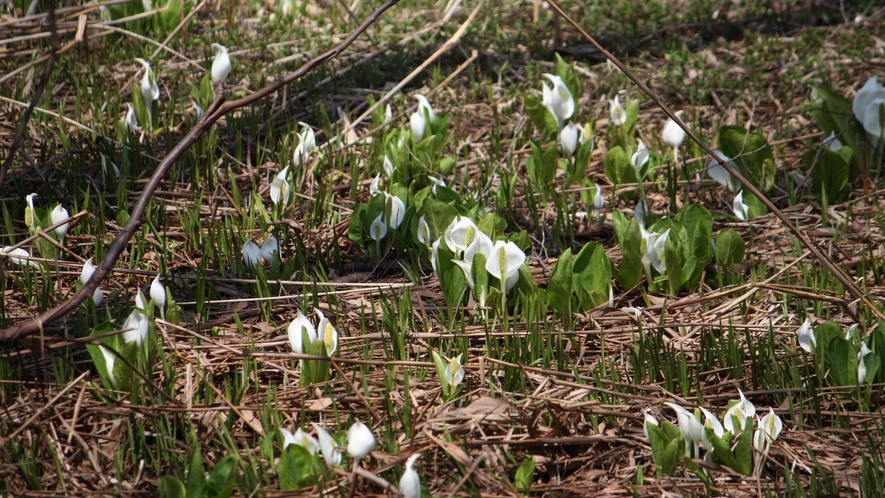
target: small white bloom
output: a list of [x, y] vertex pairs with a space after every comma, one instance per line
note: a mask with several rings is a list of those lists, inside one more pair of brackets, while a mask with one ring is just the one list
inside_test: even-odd
[[383, 160], [382, 167], [384, 173], [388, 179], [391, 178], [395, 170], [395, 168], [389, 156], [385, 155]]
[[393, 120], [392, 112], [392, 109], [389, 103], [388, 103], [385, 108], [383, 125], [384, 124], [386, 124]]
[[316, 423], [312, 423], [312, 425], [317, 432], [321, 452], [327, 465], [332, 466], [338, 466], [341, 462], [342, 456], [337, 444], [330, 434], [322, 427]]
[[865, 343], [863, 343], [861, 349], [857, 354], [858, 366], [857, 376], [858, 380], [858, 384], [861, 385], [865, 383], [867, 371], [864, 358], [872, 352]]
[[694, 449], [694, 456], [698, 456], [700, 445], [703, 440], [704, 427], [694, 414], [677, 404], [670, 402], [664, 403], [676, 412], [678, 426], [684, 437], [686, 448], [686, 456], [691, 455], [691, 449]]
[[147, 311], [145, 294], [139, 289], [135, 295], [135, 307], [143, 311]]
[[302, 128], [301, 132], [296, 135], [300, 141], [293, 154], [293, 163], [295, 167], [300, 166], [310, 155], [316, 146], [316, 140], [315, 133], [309, 125], [303, 122], [299, 122]]
[[261, 265], [261, 254], [260, 247], [250, 239], [244, 243], [242, 251], [242, 256], [246, 266], [253, 269]]
[[423, 214], [419, 219], [418, 224], [417, 237], [419, 242], [427, 246], [432, 243], [430, 229], [429, 225], [426, 220], [426, 218]]
[[480, 230], [469, 218], [458, 216], [448, 226], [444, 235], [444, 239], [447, 247], [458, 257], [473, 241]]
[[855, 324], [851, 325], [846, 332], [846, 334], [845, 339], [850, 341], [853, 335], [853, 334], [858, 327], [859, 326], [856, 322]]
[[399, 197], [385, 193], [386, 197], [384, 214], [387, 222], [393, 230], [398, 229], [403, 220], [406, 210], [404, 202]]
[[812, 328], [810, 319], [808, 317], [797, 332], [798, 342], [800, 347], [809, 353], [813, 353], [816, 346], [816, 338]]
[[410, 456], [407, 460], [405, 465], [405, 469], [400, 479], [398, 488], [401, 494], [406, 498], [421, 498], [421, 488], [420, 477], [414, 469], [413, 467], [415, 462], [421, 455], [419, 452]]
[[232, 67], [230, 58], [226, 47], [217, 43], [213, 43], [211, 46], [217, 51], [211, 67], [211, 74], [214, 81], [223, 83], [227, 79]]
[[617, 126], [623, 126], [626, 122], [628, 118], [625, 108], [621, 105], [619, 95], [616, 94], [610, 101], [610, 117], [613, 124]]
[[[740, 401], [727, 410], [724, 416], [723, 424], [725, 429], [734, 434], [744, 429], [747, 418], [752, 418], [755, 414], [755, 407], [743, 394], [739, 388]], [[733, 425], [736, 417], [738, 426]]]
[[743, 202], [742, 197], [742, 191], [740, 191], [735, 197], [733, 201], [732, 208], [734, 214], [739, 220], [743, 221], [747, 221], [748, 217], [748, 205]]
[[504, 283], [504, 290], [509, 291], [518, 282], [519, 274], [519, 269], [526, 260], [526, 255], [515, 243], [499, 240], [495, 244], [490, 255], [487, 260], [486, 265], [486, 269], [490, 274]]
[[90, 279], [95, 271], [95, 267], [93, 263], [93, 258], [89, 258], [84, 264], [81, 270], [80, 280], [82, 284], [86, 284]]
[[122, 335], [125, 343], [135, 342], [140, 349], [147, 338], [149, 334], [149, 321], [138, 309], [132, 311], [123, 324], [123, 330], [127, 330]]
[[318, 333], [319, 339], [323, 340], [326, 346], [326, 353], [330, 356], [338, 349], [338, 334], [337, 330], [318, 308], [314, 310], [320, 319], [318, 327]]
[[[708, 160], [706, 167], [707, 169], [707, 175], [716, 182], [734, 192], [737, 187], [737, 183], [734, 180], [729, 172], [723, 167], [723, 163], [712, 158]], [[733, 160], [717, 149], [714, 149], [715, 154], [722, 159], [730, 166], [734, 169], [737, 169], [737, 165], [733, 161]]]
[[[678, 150], [686, 137], [686, 133], [672, 118], [668, 118], [662, 131], [662, 138], [665, 143], [674, 149], [674, 162], [678, 162]], [[675, 116], [680, 117], [684, 111], [676, 111]]]
[[107, 374], [110, 381], [113, 387], [116, 388], [118, 387], [117, 380], [114, 374], [115, 355], [103, 345], [99, 345], [100, 350], [104, 358], [106, 369]]
[[306, 433], [299, 427], [294, 434], [283, 428], [279, 428], [280, 431], [284, 438], [283, 449], [292, 444], [303, 447], [305, 449], [312, 455], [317, 454], [320, 448], [317, 440], [312, 436]]
[[162, 319], [165, 320], [166, 292], [164, 285], [160, 282], [159, 273], [152, 282], [149, 293], [151, 298], [156, 306], [159, 308], [160, 314]]
[[604, 198], [603, 198], [601, 186], [597, 184], [595, 187], [595, 192], [593, 198], [594, 208], [597, 212], [601, 211], [604, 206]]
[[304, 353], [302, 330], [306, 329], [309, 338], [311, 343], [316, 341], [318, 337], [316, 330], [307, 318], [299, 311], [296, 316], [289, 325], [287, 329], [288, 337], [292, 351], [299, 354]]
[[649, 151], [647, 147], [642, 140], [639, 140], [637, 150], [631, 157], [631, 166], [638, 171], [648, 162], [649, 158]]
[[666, 273], [666, 261], [664, 255], [666, 244], [669, 234], [669, 229], [662, 233], [657, 233], [647, 232], [640, 224], [641, 234], [646, 243], [646, 248], [641, 260], [647, 277], [650, 283], [652, 281], [651, 270], [652, 266], [660, 274]]
[[281, 12], [282, 16], [287, 18], [292, 16], [293, 9], [293, 5], [292, 0], [281, 0]]
[[[705, 418], [704, 426], [711, 428], [716, 436], [721, 437], [724, 435], [724, 428], [717, 418], [708, 410], [702, 407], [699, 407]], [[712, 451], [713, 447], [712, 442], [708, 441], [705, 430], [702, 434], [702, 446], [708, 451]]]
[[384, 222], [382, 214], [379, 214], [373, 221], [370, 227], [370, 237], [377, 242], [383, 240], [387, 233], [388, 228], [386, 223]]
[[124, 123], [127, 129], [131, 133], [137, 131], [139, 126], [136, 114], [134, 109], [131, 103], [127, 102], [128, 109], [126, 115], [124, 119]]
[[370, 196], [373, 197], [381, 193], [380, 186], [380, 172], [372, 181], [369, 188]]
[[349, 455], [357, 461], [368, 455], [370, 451], [374, 448], [376, 441], [370, 428], [359, 421], [355, 421], [348, 430], [348, 441], [347, 450]]
[[437, 193], [437, 187], [444, 187], [446, 186], [445, 181], [432, 175], [428, 175], [427, 177], [430, 182], [434, 184], [432, 188], [432, 191], [435, 196]]
[[645, 436], [647, 441], [651, 442], [648, 429], [649, 425], [659, 426], [659, 422], [654, 416], [649, 413], [649, 409], [645, 407], [642, 411], [644, 418], [643, 427]]
[[266, 263], [270, 264], [273, 262], [275, 254], [279, 253], [279, 245], [278, 241], [274, 235], [269, 235], [271, 236], [267, 237], [260, 247], [260, 256]]
[[35, 233], [37, 228], [36, 212], [34, 205], [33, 198], [37, 196], [37, 193], [32, 193], [25, 196], [26, 203], [27, 205], [25, 211], [25, 223], [28, 227], [31, 233]]
[[102, 22], [108, 22], [112, 21], [112, 17], [110, 12], [108, 8], [107, 7], [102, 5], [103, 6], [99, 6], [100, 14], [100, 18]]
[[288, 180], [288, 175], [289, 165], [276, 175], [270, 186], [270, 196], [274, 205], [278, 205], [282, 202], [283, 206], [288, 205], [291, 199], [292, 192]]
[[447, 364], [444, 373], [445, 379], [451, 388], [450, 392], [454, 392], [456, 387], [463, 381], [465, 374], [463, 367], [460, 362], [461, 354], [450, 359], [443, 356]]
[[194, 100], [192, 100], [192, 102], [194, 109], [197, 120], [201, 119], [204, 114], [204, 109]]
[[139, 58], [135, 58], [135, 61], [139, 63], [143, 66], [145, 71], [140, 86], [142, 95], [146, 105], [150, 110], [151, 103], [159, 99], [160, 93], [158, 86], [156, 82], [156, 78], [152, 71], [151, 66], [146, 60]]
[[543, 97], [542, 102], [555, 118], [560, 129], [563, 127], [563, 123], [573, 115], [575, 111], [575, 102], [573, 96], [561, 77], [548, 73], [541, 75], [552, 82], [552, 89], [543, 82]]
[[842, 148], [842, 144], [840, 140], [836, 137], [835, 132], [831, 132], [831, 134], [825, 139], [823, 143], [828, 146], [829, 150], [835, 152]]
[[642, 311], [640, 308], [634, 307], [622, 307], [620, 310], [625, 313], [634, 315], [636, 319], [640, 319], [641, 317]]
[[569, 157], [573, 156], [578, 146], [579, 136], [583, 135], [583, 131], [574, 123], [570, 123], [565, 125], [560, 132], [560, 142], [562, 151]]
[[[63, 221], [70, 217], [68, 211], [59, 203], [51, 212], [50, 216], [52, 224], [54, 225]], [[70, 223], [65, 223], [55, 228], [55, 233], [63, 240], [69, 229]]]
[[885, 132], [881, 118], [882, 106], [885, 106], [885, 87], [878, 83], [877, 77], [871, 77], [862, 88], [858, 90], [852, 104], [853, 115], [860, 121], [867, 133], [878, 139], [882, 137]]
[[418, 111], [421, 112], [426, 111], [429, 117], [429, 121], [432, 122], [436, 119], [436, 115], [432, 107], [427, 98], [423, 95], [418, 94], [414, 97], [419, 101]]
[[0, 249], [0, 253], [8, 254], [8, 259], [14, 264], [18, 266], [27, 265], [36, 268], [40, 268], [40, 265], [34, 261], [30, 261], [30, 254], [25, 249], [19, 248], [14, 249], [10, 246], [7, 246]]
[[419, 106], [419, 110], [411, 114], [410, 119], [410, 128], [416, 142], [420, 142], [423, 138], [425, 134], [426, 128], [426, 119], [422, 113]]

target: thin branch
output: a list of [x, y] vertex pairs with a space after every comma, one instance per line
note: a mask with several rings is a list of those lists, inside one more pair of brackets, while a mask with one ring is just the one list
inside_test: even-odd
[[255, 93], [239, 99], [224, 102], [222, 93], [218, 91], [218, 96], [191, 130], [170, 152], [159, 164], [132, 210], [129, 221], [110, 246], [105, 256], [97, 267], [91, 279], [75, 294], [67, 301], [39, 316], [24, 320], [7, 329], [0, 330], [0, 343], [13, 341], [43, 329], [48, 324], [75, 310], [86, 298], [91, 297], [94, 290], [114, 267], [119, 256], [126, 248], [130, 239], [139, 226], [148, 203], [169, 169], [199, 138], [210, 130], [213, 124], [230, 111], [252, 104], [272, 94], [284, 86], [302, 77], [317, 67], [337, 57], [346, 49], [387, 10], [397, 4], [399, 0], [389, 0], [372, 14], [338, 46], [308, 62], [294, 72], [267, 86]]

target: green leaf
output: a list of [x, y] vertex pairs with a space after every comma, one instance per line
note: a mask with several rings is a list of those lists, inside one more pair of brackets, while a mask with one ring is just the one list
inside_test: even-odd
[[858, 363], [857, 356], [858, 352], [856, 346], [843, 337], [833, 337], [828, 346], [829, 358], [828, 364], [830, 376], [836, 384], [841, 386], [854, 385], [857, 383], [857, 371]]
[[457, 209], [450, 205], [429, 197], [424, 200], [422, 208], [427, 222], [431, 232], [431, 236], [434, 240], [442, 236], [447, 228], [458, 214]]
[[530, 239], [526, 230], [521, 230], [520, 232], [511, 234], [507, 239], [515, 244], [523, 251], [527, 251], [531, 248], [532, 244], [531, 239]]
[[[805, 153], [803, 160], [806, 170], [810, 172], [813, 188], [819, 194], [823, 195], [825, 189], [829, 204], [842, 202], [846, 198], [850, 169], [849, 161], [851, 156], [849, 147], [843, 146], [837, 153], [826, 148], [820, 151], [810, 150]], [[848, 151], [846, 160], [843, 150]]]
[[451, 389], [450, 385], [446, 379], [445, 374], [446, 366], [446, 362], [437, 351], [432, 351], [432, 358], [437, 370], [442, 393], [444, 398], [447, 398]]
[[199, 444], [193, 444], [194, 448], [191, 457], [191, 461], [187, 476], [187, 497], [202, 497], [206, 477], [204, 472]]
[[472, 278], [474, 285], [473, 291], [476, 301], [482, 306], [487, 306], [487, 297], [489, 289], [489, 273], [485, 268], [487, 260], [486, 256], [479, 251], [474, 255], [471, 267]]
[[532, 97], [525, 97], [525, 111], [540, 133], [542, 141], [554, 141], [559, 131], [555, 116], [550, 111], [540, 100]]
[[[593, 140], [587, 140], [578, 147], [575, 156], [575, 164], [570, 178], [569, 179], [569, 184], [577, 183], [583, 179], [588, 180], [585, 175], [590, 162], [595, 145]], [[592, 206], [592, 202], [588, 202], [585, 198], [585, 202], [588, 206]]]
[[[609, 149], [604, 158], [604, 164], [605, 172], [610, 181], [616, 186], [624, 184], [634, 184], [639, 182], [636, 171], [631, 164], [624, 149], [619, 146]], [[624, 196], [631, 201], [636, 196], [634, 191]]]
[[495, 213], [488, 213], [476, 223], [478, 229], [494, 241], [498, 238], [499, 235], [503, 235], [507, 227], [506, 219]]
[[753, 444], [753, 439], [755, 431], [755, 424], [751, 416], [746, 418], [744, 431], [741, 434], [733, 451], [736, 466], [730, 467], [734, 470], [744, 475], [751, 475], [753, 472], [753, 453], [754, 449]]
[[[725, 155], [732, 158], [739, 167], [741, 174], [745, 177], [755, 186], [763, 192], [768, 192], [773, 187], [776, 170], [773, 153], [764, 136], [756, 132], [750, 132], [740, 126], [725, 126], [719, 129], [719, 145]], [[745, 192], [745, 196], [749, 193]]]
[[615, 234], [622, 253], [622, 258], [619, 266], [615, 272], [615, 277], [622, 287], [630, 289], [640, 282], [643, 276], [642, 254], [641, 249], [642, 237], [638, 222], [634, 219], [629, 219], [616, 210], [613, 214], [613, 221]]
[[529, 158], [527, 164], [527, 171], [530, 177], [537, 187], [543, 187], [548, 186], [554, 179], [558, 165], [557, 158], [557, 149], [555, 140], [544, 150], [537, 142], [531, 141], [532, 154]]
[[875, 353], [870, 353], [863, 357], [863, 361], [866, 368], [866, 373], [864, 379], [864, 383], [869, 384], [873, 382], [878, 371], [881, 365], [881, 361], [879, 356]]
[[573, 269], [574, 263], [572, 256], [571, 249], [566, 249], [559, 257], [551, 273], [550, 279], [547, 287], [548, 301], [548, 305], [561, 315], [564, 315], [570, 312], [570, 305], [573, 288]]
[[173, 476], [168, 476], [157, 479], [157, 491], [160, 498], [185, 498], [188, 496], [184, 486], [180, 480]]
[[236, 475], [233, 471], [237, 468], [238, 459], [237, 455], [227, 455], [220, 460], [210, 473], [206, 482], [205, 493], [208, 498], [227, 498], [231, 496], [235, 480]]
[[[649, 439], [656, 468], [659, 475], [672, 475], [681, 460], [684, 449], [684, 440], [681, 432], [666, 421], [662, 421], [662, 426], [651, 424], [647, 425]], [[669, 429], [671, 428], [675, 429], [675, 434]]]
[[316, 484], [322, 472], [318, 458], [314, 455], [311, 455], [307, 449], [297, 444], [291, 444], [285, 447], [280, 459], [278, 473], [281, 491], [292, 491]]
[[[714, 455], [725, 465], [733, 470], [737, 471], [741, 466], [734, 454], [732, 452], [730, 446], [730, 441], [716, 435], [711, 427], [705, 426], [704, 429], [707, 439], [712, 444]], [[750, 465], [752, 465], [752, 459], [750, 459]]]
[[740, 233], [734, 230], [728, 229], [719, 232], [716, 238], [716, 260], [719, 265], [726, 266], [730, 266], [742, 262], [745, 254], [745, 244]]
[[453, 262], [455, 258], [454, 254], [442, 242], [437, 250], [437, 260], [436, 267], [444, 297], [449, 307], [455, 307], [460, 306], [464, 298], [466, 289], [468, 288], [466, 277], [462, 269]]
[[814, 333], [816, 341], [816, 349], [818, 364], [825, 366], [829, 365], [830, 342], [836, 338], [844, 338], [844, 332], [842, 326], [832, 321], [825, 321], [814, 328]]
[[[684, 273], [682, 264], [679, 258], [679, 252], [673, 236], [669, 236], [665, 244], [664, 253], [664, 259], [666, 263], [666, 273], [670, 295], [677, 295], [683, 284], [686, 280], [686, 274]], [[673, 233], [671, 228], [671, 234]]]
[[[300, 380], [300, 385], [305, 386], [313, 384], [326, 382], [329, 378], [331, 365], [327, 360], [303, 360], [302, 365], [302, 376]], [[316, 356], [328, 356], [325, 343], [321, 338], [311, 343], [306, 331], [302, 328], [302, 341], [304, 354]]]
[[673, 475], [684, 453], [685, 443], [681, 433], [680, 437], [670, 440], [666, 445], [663, 452], [661, 470], [664, 475]]
[[612, 267], [611, 262], [605, 252], [604, 246], [596, 241], [585, 244], [575, 258], [573, 268], [573, 290], [577, 294], [580, 310], [586, 311], [609, 301], [611, 289]]
[[520, 464], [516, 471], [514, 482], [515, 485], [518, 490], [523, 491], [529, 490], [532, 484], [535, 468], [535, 463], [532, 455], [526, 455], [526, 456], [522, 464]]

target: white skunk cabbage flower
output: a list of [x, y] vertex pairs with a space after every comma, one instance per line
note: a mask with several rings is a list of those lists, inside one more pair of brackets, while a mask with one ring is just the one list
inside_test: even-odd
[[[724, 435], [724, 428], [718, 419], [708, 410], [702, 407], [699, 407], [705, 418], [704, 426], [711, 428], [716, 436], [721, 437]], [[702, 434], [702, 446], [708, 451], [713, 451], [713, 446], [711, 441], [709, 441], [706, 435], [706, 430]]]
[[270, 186], [270, 196], [274, 205], [278, 205], [282, 202], [283, 206], [288, 205], [291, 199], [292, 192], [287, 178], [288, 174], [289, 166], [287, 166], [276, 175]]
[[383, 125], [384, 124], [386, 124], [392, 121], [393, 117], [392, 113], [392, 109], [389, 103], [388, 103], [385, 108]]
[[114, 388], [118, 387], [117, 380], [114, 374], [115, 355], [108, 350], [105, 346], [99, 345], [100, 350], [104, 358], [107, 373], [109, 380]]
[[426, 215], [422, 215], [419, 219], [418, 224], [417, 235], [418, 241], [426, 246], [430, 246], [432, 243], [430, 228], [425, 216]]
[[383, 240], [386, 235], [388, 230], [387, 225], [384, 221], [383, 214], [379, 214], [373, 221], [370, 227], [370, 234], [371, 238], [377, 242]]
[[420, 477], [413, 467], [415, 462], [421, 455], [419, 452], [410, 456], [407, 460], [405, 465], [405, 469], [400, 479], [398, 487], [401, 494], [406, 498], [421, 498], [421, 486]]
[[583, 135], [582, 128], [571, 122], [560, 129], [560, 143], [562, 151], [569, 157], [573, 156], [579, 145], [579, 140]]
[[385, 193], [386, 197], [384, 215], [387, 222], [393, 230], [398, 229], [402, 222], [406, 211], [404, 202], [399, 197]]
[[242, 250], [242, 255], [245, 265], [251, 269], [258, 267], [261, 263], [261, 254], [260, 247], [250, 239], [244, 243]]
[[610, 117], [613, 124], [617, 126], [623, 126], [626, 122], [628, 118], [627, 113], [625, 108], [621, 105], [619, 96], [617, 93], [610, 101]]
[[[67, 210], [59, 203], [50, 213], [51, 223], [54, 225], [68, 219], [70, 216]], [[69, 223], [64, 223], [54, 230], [61, 240], [64, 239], [69, 229], [70, 225]]]
[[797, 332], [797, 336], [799, 345], [802, 349], [809, 353], [813, 353], [816, 346], [816, 338], [809, 318], [806, 318], [803, 324]]
[[227, 79], [232, 67], [230, 58], [226, 47], [217, 43], [213, 43], [211, 46], [217, 51], [211, 67], [211, 74], [213, 81], [222, 83]]
[[650, 425], [659, 426], [659, 422], [656, 417], [655, 417], [649, 413], [649, 409], [645, 407], [642, 411], [644, 417], [643, 428], [646, 439], [651, 444], [648, 427]]
[[631, 164], [637, 172], [648, 162], [649, 158], [649, 151], [647, 147], [642, 140], [639, 140], [637, 150], [631, 157]]
[[165, 320], [166, 296], [166, 291], [164, 286], [160, 280], [159, 273], [152, 282], [150, 287], [149, 294], [155, 305], [159, 308], [160, 314], [162, 319]]
[[[740, 401], [727, 410], [724, 416], [723, 424], [725, 429], [734, 434], [745, 428], [746, 418], [755, 416], [755, 407], [750, 401], [746, 399], [741, 390], [739, 389]], [[733, 425], [736, 417], [739, 426]]]
[[[725, 169], [720, 161], [711, 158], [708, 161], [706, 166], [707, 170], [707, 175], [716, 182], [734, 192], [738, 185], [729, 172]], [[737, 169], [737, 165], [733, 162], [733, 160], [717, 149], [714, 149], [715, 154], [726, 162], [730, 166], [735, 169]]]
[[748, 205], [743, 202], [742, 197], [742, 190], [734, 198], [732, 206], [732, 210], [734, 214], [739, 220], [743, 221], [747, 221], [748, 217]]
[[671, 402], [664, 403], [676, 412], [678, 426], [684, 437], [686, 448], [686, 456], [692, 455], [692, 448], [696, 457], [699, 453], [700, 445], [703, 440], [704, 427], [695, 415], [679, 405]]
[[[686, 133], [672, 118], [668, 118], [662, 130], [662, 138], [665, 143], [674, 149], [674, 162], [678, 162], [678, 150], [686, 137]], [[681, 118], [684, 111], [679, 110], [674, 115]]]
[[260, 256], [264, 261], [264, 262], [269, 264], [273, 262], [274, 255], [279, 252], [279, 245], [278, 241], [274, 235], [269, 235], [262, 244], [259, 249]]
[[769, 412], [758, 421], [756, 430], [754, 434], [754, 448], [763, 455], [767, 455], [770, 449], [772, 443], [776, 440], [783, 429], [783, 423], [779, 416], [776, 415], [771, 407], [769, 407]]
[[348, 454], [357, 462], [370, 453], [376, 443], [373, 433], [369, 427], [359, 421], [355, 421], [348, 430], [347, 435], [348, 442], [347, 449]]
[[320, 448], [318, 441], [312, 436], [306, 433], [299, 427], [294, 434], [287, 430], [282, 428], [279, 428], [284, 440], [283, 449], [292, 444], [302, 447], [307, 450], [309, 454], [314, 455], [318, 453]]
[[316, 423], [312, 423], [312, 425], [317, 432], [321, 452], [327, 465], [332, 466], [338, 466], [341, 462], [342, 456], [337, 444], [330, 434], [322, 427]]
[[860, 121], [867, 133], [875, 137], [877, 142], [885, 133], [885, 122], [883, 122], [883, 117], [885, 102], [885, 87], [878, 83], [877, 77], [870, 77], [862, 88], [858, 90], [852, 104], [853, 115]]
[[[89, 258], [84, 264], [81, 273], [80, 279], [81, 283], [85, 285], [90, 279], [95, 271], [95, 267], [93, 263], [93, 258]], [[93, 293], [93, 300], [96, 306], [100, 305], [104, 297], [104, 293], [101, 287], [97, 287]]]
[[872, 352], [864, 342], [861, 348], [857, 355], [858, 364], [858, 368], [857, 375], [859, 385], [863, 385], [865, 383], [867, 371], [864, 358]]
[[7, 254], [8, 259], [14, 264], [18, 266], [27, 265], [39, 269], [40, 265], [34, 261], [30, 261], [30, 254], [25, 249], [19, 248], [14, 249], [10, 246], [7, 246], [0, 249], [0, 253]]
[[135, 58], [135, 61], [141, 64], [145, 70], [141, 83], [141, 92], [144, 99], [145, 103], [149, 109], [152, 102], [158, 100], [160, 96], [160, 92], [156, 81], [156, 77], [152, 70], [151, 65], [146, 60], [139, 58]]
[[434, 121], [436, 117], [436, 115], [426, 97], [422, 95], [416, 95], [415, 97], [419, 103], [417, 110], [410, 116], [410, 128], [417, 142], [424, 138], [428, 124]]
[[315, 308], [315, 312], [320, 319], [318, 327], [318, 339], [321, 340], [325, 343], [327, 355], [331, 356], [338, 349], [338, 334], [337, 330], [319, 309]]
[[304, 353], [303, 343], [302, 330], [305, 329], [312, 344], [317, 340], [317, 331], [307, 318], [299, 311], [296, 316], [289, 325], [287, 329], [288, 337], [292, 351], [299, 354]]
[[542, 82], [543, 87], [542, 94], [542, 103], [553, 115], [557, 122], [558, 127], [562, 130], [564, 122], [571, 117], [575, 111], [575, 102], [573, 96], [561, 77], [548, 73], [541, 75], [552, 82], [552, 88]]
[[137, 309], [132, 311], [125, 321], [122, 328], [127, 331], [123, 333], [123, 339], [125, 343], [136, 342], [138, 348], [141, 348], [149, 333], [149, 320]]
[[462, 354], [459, 355], [450, 359], [443, 356], [445, 359], [447, 364], [444, 372], [445, 380], [450, 385], [450, 393], [454, 393], [456, 387], [463, 381], [465, 374], [463, 367], [460, 362]]
[[26, 204], [24, 219], [25, 223], [28, 227], [31, 234], [35, 233], [37, 228], [36, 217], [36, 213], [33, 198], [37, 196], [37, 193], [32, 193], [25, 196]]
[[136, 131], [139, 127], [137, 117], [134, 109], [131, 103], [127, 102], [128, 109], [123, 122], [126, 127], [127, 131], [131, 133]]
[[505, 292], [510, 290], [518, 282], [519, 276], [519, 269], [526, 260], [526, 254], [514, 243], [500, 240], [495, 243], [491, 255], [487, 258], [486, 266], [486, 270], [493, 276], [501, 281], [504, 285]]
[[476, 236], [480, 231], [476, 225], [467, 217], [457, 216], [450, 224], [447, 228], [444, 234], [444, 240], [449, 250], [458, 256], [472, 243]]

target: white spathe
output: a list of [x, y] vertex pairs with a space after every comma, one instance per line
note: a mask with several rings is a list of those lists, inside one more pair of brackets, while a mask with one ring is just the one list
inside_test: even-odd
[[302, 313], [298, 312], [295, 317], [289, 325], [287, 329], [287, 333], [291, 349], [295, 353], [300, 354], [304, 352], [302, 331], [306, 330], [311, 343], [316, 341], [318, 337], [316, 329]]
[[213, 81], [223, 83], [231, 72], [232, 66], [227, 47], [214, 42], [211, 46], [217, 51], [211, 67], [211, 74]]
[[816, 338], [809, 318], [806, 318], [803, 324], [797, 332], [797, 337], [799, 345], [802, 349], [809, 353], [813, 353], [816, 346]]
[[140, 84], [141, 92], [147, 107], [150, 108], [151, 103], [159, 99], [160, 93], [158, 86], [156, 82], [156, 78], [152, 71], [151, 65], [145, 60], [141, 58], [135, 58], [135, 61], [142, 65], [145, 71]]
[[448, 358], [443, 355], [447, 364], [444, 373], [445, 380], [450, 386], [450, 392], [454, 392], [456, 387], [462, 382], [465, 376], [464, 369], [460, 362], [461, 354], [456, 357]]
[[636, 152], [632, 155], [631, 160], [631, 164], [637, 172], [648, 162], [649, 158], [649, 151], [647, 147], [642, 140], [638, 140], [638, 146]]
[[[662, 138], [665, 143], [674, 149], [674, 162], [678, 162], [678, 150], [686, 137], [686, 133], [672, 118], [668, 118], [662, 130]], [[680, 119], [684, 111], [677, 111], [674, 115]]]
[[856, 118], [860, 121], [867, 133], [879, 139], [885, 134], [885, 130], [883, 120], [885, 112], [885, 87], [879, 83], [876, 77], [870, 77], [863, 87], [859, 89], [852, 103], [852, 111]]
[[138, 348], [141, 348], [149, 333], [149, 321], [137, 308], [130, 313], [123, 325], [123, 337], [124, 343], [136, 342]]
[[[728, 171], [723, 167], [722, 162], [711, 158], [708, 161], [706, 166], [707, 170], [707, 175], [716, 182], [733, 192], [737, 189], [737, 184]], [[737, 169], [737, 165], [733, 161], [733, 160], [717, 149], [714, 149], [714, 153], [726, 163], [734, 169]]]
[[292, 444], [303, 447], [305, 449], [312, 455], [317, 454], [320, 448], [317, 440], [312, 436], [306, 433], [299, 427], [294, 434], [283, 428], [279, 428], [284, 440], [283, 445], [283, 449]]
[[[68, 212], [60, 203], [50, 212], [51, 223], [54, 225], [63, 221], [70, 217]], [[65, 222], [64, 224], [60, 225], [55, 229], [55, 233], [63, 240], [69, 230], [70, 224]]]
[[[755, 414], [755, 407], [743, 394], [739, 388], [740, 401], [727, 410], [724, 416], [723, 424], [725, 429], [734, 434], [745, 428], [746, 421], [747, 417], [752, 418]], [[736, 419], [738, 426], [734, 425]]]
[[274, 235], [269, 235], [271, 236], [267, 237], [260, 247], [260, 256], [264, 261], [266, 263], [271, 264], [274, 259], [274, 255], [279, 253], [279, 243], [277, 239]]
[[744, 221], [748, 221], [748, 205], [743, 202], [742, 195], [742, 191], [740, 191], [735, 197], [733, 201], [732, 208], [734, 214], [739, 220]]
[[626, 122], [628, 117], [625, 108], [621, 105], [619, 95], [616, 94], [610, 101], [610, 117], [613, 124], [617, 126], [623, 126]]
[[578, 146], [579, 139], [583, 134], [582, 129], [577, 125], [571, 122], [564, 126], [560, 132], [560, 143], [562, 151], [569, 157], [573, 156]]
[[519, 269], [526, 260], [526, 255], [515, 243], [499, 240], [495, 244], [490, 255], [487, 260], [486, 265], [486, 269], [490, 274], [504, 283], [505, 292], [509, 290], [517, 283], [519, 276]]
[[376, 441], [370, 428], [359, 421], [355, 421], [347, 431], [348, 441], [347, 450], [349, 455], [355, 460], [359, 460], [368, 455], [375, 445]]
[[388, 224], [394, 230], [398, 229], [402, 222], [403, 221], [406, 209], [403, 201], [397, 196], [385, 193], [386, 197], [385, 204], [385, 210], [384, 214]]
[[270, 186], [270, 197], [275, 206], [281, 203], [285, 206], [288, 205], [291, 199], [291, 188], [288, 182], [288, 176], [289, 166], [287, 166], [275, 176]]
[[150, 296], [154, 303], [159, 309], [162, 320], [165, 320], [166, 296], [166, 292], [165, 288], [161, 282], [158, 274], [152, 282], [149, 292]]
[[124, 119], [124, 123], [127, 129], [130, 133], [137, 131], [139, 126], [136, 114], [134, 109], [131, 103], [127, 102], [128, 109], [126, 115]]
[[261, 265], [261, 251], [259, 246], [250, 239], [244, 243], [242, 251], [243, 259], [247, 267], [253, 269]]
[[370, 237], [377, 242], [383, 240], [387, 233], [388, 229], [387, 225], [384, 221], [383, 214], [379, 214], [373, 221], [370, 227]]
[[468, 217], [456, 216], [447, 228], [444, 234], [444, 239], [448, 249], [458, 256], [472, 243], [476, 236], [480, 231], [476, 225]]
[[420, 477], [413, 467], [415, 462], [421, 455], [419, 452], [410, 456], [407, 460], [405, 465], [405, 469], [399, 481], [398, 489], [405, 498], [421, 498], [421, 488]]
[[318, 338], [324, 342], [326, 346], [326, 353], [330, 356], [337, 350], [338, 344], [338, 334], [337, 330], [319, 309], [315, 307], [315, 311], [320, 320], [318, 327]]
[[563, 127], [563, 123], [573, 115], [575, 111], [575, 104], [573, 96], [561, 77], [545, 72], [542, 76], [548, 79], [552, 84], [552, 88], [542, 82], [543, 87], [542, 94], [542, 103], [554, 116], [560, 129]]
[[330, 466], [338, 466], [341, 462], [342, 456], [337, 444], [330, 434], [321, 426], [316, 423], [312, 423], [312, 425], [316, 431], [319, 441], [320, 449], [326, 463]]

